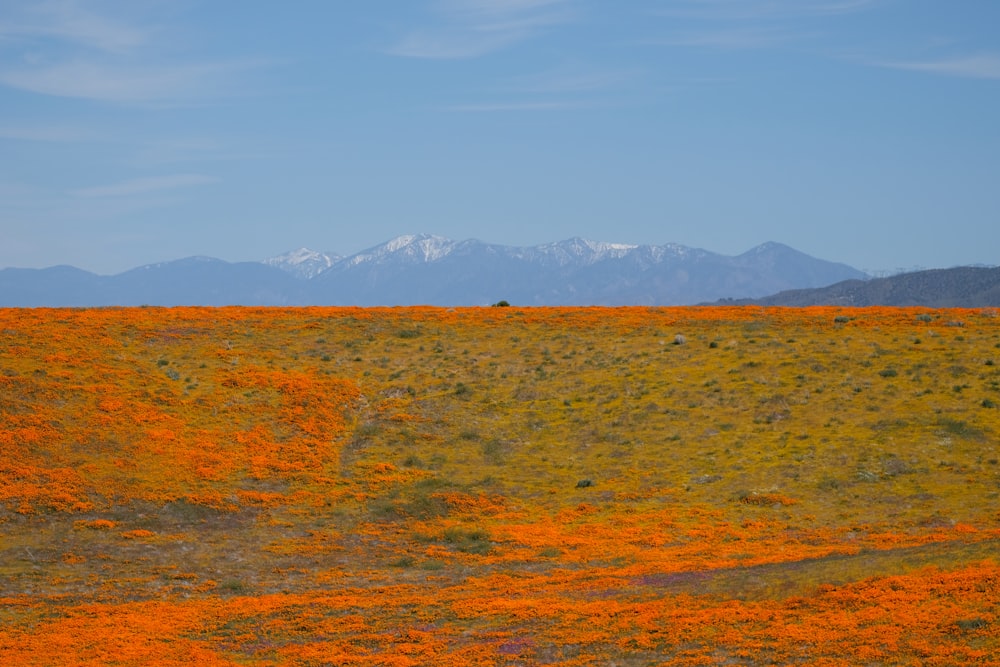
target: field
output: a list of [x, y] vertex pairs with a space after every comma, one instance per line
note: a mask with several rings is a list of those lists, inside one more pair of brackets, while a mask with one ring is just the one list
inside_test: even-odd
[[1000, 319], [990, 310], [709, 308], [106, 309], [0, 311], [0, 665], [717, 665], [1000, 664]]

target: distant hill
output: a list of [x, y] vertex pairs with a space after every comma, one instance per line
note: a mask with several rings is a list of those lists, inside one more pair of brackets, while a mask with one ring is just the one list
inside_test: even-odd
[[764, 298], [752, 299], [723, 300], [722, 303], [801, 307], [815, 305], [871, 306], [980, 307], [1000, 307], [1000, 267], [958, 267], [947, 269], [926, 270], [867, 280], [846, 280], [826, 287], [782, 291]]
[[159, 306], [194, 305], [216, 306], [231, 305], [295, 305], [307, 302], [303, 283], [284, 271], [256, 262], [230, 263], [208, 257], [194, 257], [141, 267], [113, 276], [101, 276], [71, 267], [55, 267], [43, 269], [0, 269], [0, 305], [8, 307], [81, 307], [154, 305]]
[[112, 276], [101, 276], [70, 267], [0, 270], [0, 306], [27, 307], [35, 306], [240, 305], [439, 305], [443, 306], [484, 305], [504, 300], [516, 305], [688, 305], [725, 298], [756, 299], [783, 290], [815, 287], [868, 276], [849, 266], [812, 257], [779, 243], [765, 243], [735, 257], [675, 244], [639, 245], [599, 242], [578, 238], [530, 247], [505, 246], [472, 240], [456, 241], [432, 235], [406, 235], [346, 257], [304, 248], [258, 262], [230, 263], [207, 257], [195, 257], [145, 266]]
[[865, 274], [849, 266], [817, 259], [778, 243], [766, 243], [735, 257], [675, 244], [655, 246], [597, 242], [579, 238], [531, 247], [511, 247], [470, 240], [458, 242], [435, 236], [423, 235], [401, 237], [339, 261], [315, 277], [314, 298], [330, 304], [393, 304], [482, 305], [502, 299], [520, 305], [687, 305], [714, 298], [763, 296], [782, 289], [819, 286], [849, 278], [864, 278]]

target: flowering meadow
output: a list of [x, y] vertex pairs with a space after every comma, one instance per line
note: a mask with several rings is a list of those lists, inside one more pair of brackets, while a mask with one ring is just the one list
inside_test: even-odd
[[407, 308], [214, 308], [0, 309], [0, 664], [9, 665], [955, 665], [1000, 665], [1000, 319], [995, 311], [903, 308]]

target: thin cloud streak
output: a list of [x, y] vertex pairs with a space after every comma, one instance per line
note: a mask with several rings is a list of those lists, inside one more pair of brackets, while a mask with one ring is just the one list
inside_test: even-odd
[[699, 19], [731, 21], [753, 19], [834, 15], [865, 11], [885, 0], [674, 0], [669, 7], [657, 11], [659, 15]]
[[24, 141], [53, 142], [53, 143], [94, 141], [100, 139], [94, 132], [70, 126], [56, 125], [0, 125], [0, 139], [6, 139]]
[[[235, 94], [234, 78], [241, 72], [276, 63], [251, 59], [184, 61], [169, 59], [161, 49], [165, 42], [164, 35], [142, 22], [131, 23], [97, 14], [85, 3], [74, 0], [47, 0], [17, 11], [0, 11], [0, 85], [35, 94], [129, 105], [184, 106]], [[154, 34], [160, 38], [154, 44], [150, 39]]]
[[196, 100], [219, 95], [219, 91], [224, 89], [223, 83], [232, 73], [262, 64], [257, 62], [237, 63], [204, 63], [173, 65], [132, 65], [110, 64], [87, 60], [77, 60], [46, 66], [0, 69], [0, 84], [38, 94], [124, 104], [190, 103]]
[[165, 176], [139, 178], [108, 185], [77, 189], [70, 193], [76, 196], [87, 198], [123, 197], [215, 183], [219, 180], [210, 176], [199, 174], [178, 174]]
[[469, 113], [512, 112], [535, 111], [549, 111], [580, 108], [588, 106], [582, 103], [574, 102], [515, 102], [511, 103], [489, 103], [456, 105], [444, 107], [441, 109], [448, 112]]
[[528, 112], [593, 108], [607, 103], [606, 93], [615, 88], [619, 88], [637, 78], [639, 71], [631, 71], [584, 67], [579, 65], [567, 64], [531, 74], [514, 76], [487, 89], [488, 96], [478, 102], [471, 102], [441, 107], [441, 111], [463, 113]]
[[638, 70], [618, 70], [602, 68], [589, 68], [573, 66], [562, 66], [536, 73], [509, 78], [507, 83], [497, 87], [499, 91], [528, 94], [547, 94], [551, 95], [594, 92], [611, 89], [625, 84], [638, 78]]
[[145, 31], [118, 21], [89, 12], [81, 3], [70, 0], [54, 0], [47, 2], [25, 3], [21, 12], [11, 16], [0, 17], [0, 38], [56, 38], [106, 52], [123, 53], [142, 45], [147, 39]]
[[655, 41], [656, 45], [688, 47], [721, 50], [746, 50], [768, 48], [795, 41], [800, 41], [810, 36], [804, 33], [794, 33], [785, 29], [761, 27], [759, 28], [736, 28], [728, 30], [711, 30], [681, 34]]
[[570, 0], [449, 0], [435, 4], [435, 9], [440, 25], [428, 28], [419, 28], [412, 31], [387, 50], [389, 54], [403, 57], [427, 59], [466, 59], [479, 57], [530, 38], [547, 29], [570, 20], [570, 13], [565, 9]]
[[653, 45], [723, 51], [744, 51], [775, 48], [815, 41], [826, 32], [821, 28], [824, 21], [838, 15], [867, 11], [886, 0], [674, 0], [653, 13], [671, 19], [690, 19], [688, 28], [676, 31], [662, 38], [645, 42]]
[[983, 54], [983, 55], [963, 57], [920, 62], [881, 62], [876, 64], [882, 67], [964, 78], [991, 79], [1000, 79], [1000, 55], [994, 54]]

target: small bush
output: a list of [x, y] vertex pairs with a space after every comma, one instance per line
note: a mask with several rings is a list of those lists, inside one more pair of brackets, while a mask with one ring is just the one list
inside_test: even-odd
[[964, 421], [950, 418], [943, 418], [938, 420], [937, 424], [946, 434], [973, 440], [982, 441], [986, 439], [985, 434], [981, 429], [971, 425]]
[[754, 492], [739, 494], [738, 499], [740, 503], [757, 506], [786, 506], [796, 504], [798, 500], [776, 493], [763, 493]]
[[496, 465], [504, 463], [510, 450], [509, 445], [500, 439], [492, 438], [482, 443], [481, 448], [482, 453], [489, 463]]
[[221, 582], [218, 586], [218, 590], [221, 592], [237, 595], [238, 594], [245, 594], [249, 592], [249, 587], [242, 581], [238, 579], [228, 579]]
[[468, 553], [480, 555], [484, 555], [488, 553], [492, 550], [492, 545], [489, 540], [489, 535], [486, 531], [478, 529], [473, 529], [469, 530], [458, 527], [449, 527], [443, 532], [442, 536], [443, 540], [462, 553]]
[[840, 482], [836, 479], [832, 477], [826, 476], [821, 479], [816, 486], [821, 490], [828, 491], [838, 490], [840, 486]]
[[955, 624], [958, 628], [960, 630], [964, 632], [969, 632], [984, 628], [988, 625], [988, 620], [981, 618], [974, 618], [970, 619], [961, 619], [956, 621]]
[[420, 569], [427, 571], [436, 571], [444, 569], [445, 563], [439, 560], [435, 559], [432, 559], [424, 561], [420, 564]]
[[396, 332], [397, 337], [405, 339], [411, 339], [420, 337], [423, 333], [418, 329], [402, 329]]

